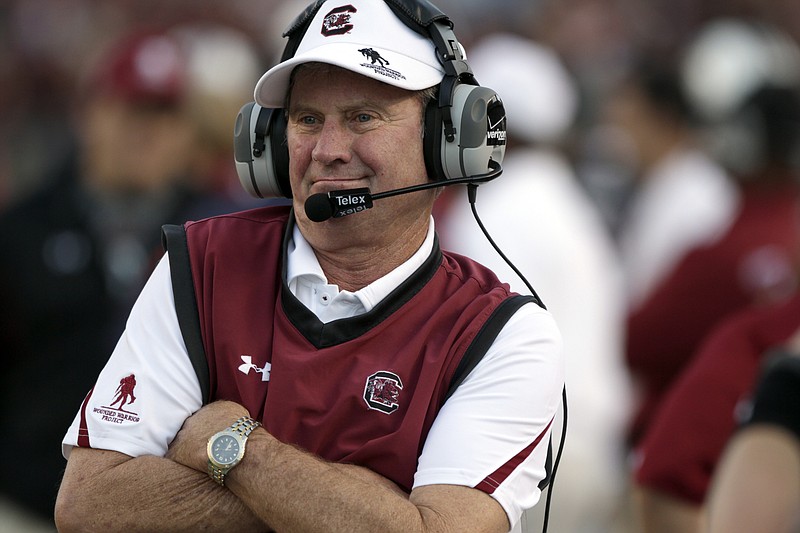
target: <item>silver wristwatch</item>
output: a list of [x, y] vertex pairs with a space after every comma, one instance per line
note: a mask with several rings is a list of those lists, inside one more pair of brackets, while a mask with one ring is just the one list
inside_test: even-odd
[[244, 455], [246, 442], [251, 432], [262, 424], [248, 416], [240, 418], [230, 427], [212, 436], [207, 443], [208, 465], [208, 472], [210, 477], [223, 487], [226, 474], [241, 461]]

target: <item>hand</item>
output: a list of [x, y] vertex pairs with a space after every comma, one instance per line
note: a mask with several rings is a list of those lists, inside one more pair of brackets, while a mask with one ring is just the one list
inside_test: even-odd
[[201, 472], [207, 472], [207, 443], [210, 437], [230, 426], [240, 417], [249, 416], [247, 409], [237, 403], [229, 401], [218, 401], [204, 406], [186, 420], [167, 451], [166, 457], [178, 463]]

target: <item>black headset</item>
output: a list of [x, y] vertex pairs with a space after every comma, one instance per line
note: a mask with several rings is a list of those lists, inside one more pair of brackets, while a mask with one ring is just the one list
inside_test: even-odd
[[[416, 32], [428, 38], [434, 43], [437, 56], [445, 72], [437, 90], [438, 96], [430, 100], [425, 110], [423, 148], [426, 168], [429, 178], [436, 181], [456, 180], [460, 183], [480, 183], [496, 177], [505, 152], [506, 138], [506, 118], [503, 103], [494, 90], [479, 85], [453, 32], [453, 24], [447, 16], [426, 0], [384, 0], [399, 19]], [[289, 157], [286, 141], [286, 114], [284, 109], [263, 108], [253, 101], [243, 106], [237, 117], [234, 130], [234, 154], [237, 171], [241, 184], [253, 197], [292, 197], [289, 181]], [[281, 62], [293, 57], [314, 17], [326, 0], [318, 0], [306, 8], [283, 34], [289, 39], [281, 57]]]

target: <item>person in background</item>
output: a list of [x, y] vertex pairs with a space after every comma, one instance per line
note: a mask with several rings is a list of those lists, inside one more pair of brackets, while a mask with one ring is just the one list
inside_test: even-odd
[[188, 180], [195, 131], [185, 109], [188, 82], [182, 47], [168, 32], [137, 32], [105, 47], [86, 73], [74, 111], [76, 143], [70, 155], [40, 190], [0, 214], [0, 336], [3, 370], [0, 380], [0, 419], [8, 444], [34, 460], [11, 460], [0, 473], [1, 496], [51, 523], [63, 462], [58, 449], [64, 431], [59, 427], [70, 422], [75, 406], [84, 397], [124, 327], [126, 314], [160, 254], [160, 226], [166, 221], [180, 222], [204, 194]]
[[[622, 356], [624, 298], [620, 270], [613, 243], [596, 208], [576, 178], [562, 148], [579, 107], [579, 96], [570, 74], [552, 50], [520, 35], [496, 33], [484, 36], [470, 48], [468, 58], [478, 80], [501, 93], [508, 115], [508, 142], [501, 179], [482, 185], [477, 191], [477, 212], [499, 246], [528, 278], [558, 322], [564, 339], [569, 404], [568, 437], [553, 494], [551, 525], [555, 531], [615, 532], [615, 521], [621, 509], [626, 480], [624, 476], [624, 429], [630, 410], [629, 386]], [[444, 192], [447, 202], [440, 216], [444, 246], [478, 260], [510, 279], [515, 290], [527, 290], [516, 275], [486, 240], [474, 237], [477, 226], [463, 190], [451, 189]], [[522, 518], [532, 525], [542, 522], [542, 508], [534, 508]], [[562, 432], [557, 424], [556, 437]]]
[[699, 351], [666, 396], [659, 413], [641, 447], [645, 454], [643, 463], [637, 473], [637, 482], [642, 489], [641, 510], [649, 531], [670, 531], [703, 532], [707, 501], [711, 484], [726, 445], [735, 434], [738, 422], [746, 411], [761, 368], [777, 348], [788, 343], [800, 324], [800, 294], [789, 300], [768, 306], [758, 305], [735, 313], [719, 323], [703, 343]]
[[[431, 213], [442, 181], [450, 175], [437, 165], [426, 166], [426, 143], [446, 143], [436, 111], [449, 98], [448, 83], [464, 58], [447, 18], [430, 3], [416, 2], [411, 10], [373, 0], [344, 2], [314, 2], [290, 27], [287, 57], [263, 75], [254, 88], [256, 104], [286, 126], [269, 155], [287, 159], [288, 170], [276, 172], [291, 191], [292, 206], [271, 206], [165, 227], [168, 252], [159, 262], [131, 310], [124, 333], [64, 437], [63, 450], [68, 459], [56, 506], [56, 521], [62, 531], [108, 530], [181, 531], [205, 530], [334, 532], [369, 531], [517, 531], [522, 512], [539, 501], [549, 443], [564, 384], [561, 338], [553, 318], [534, 298], [518, 295], [479, 262], [440, 250]], [[502, 162], [504, 127], [502, 104], [490, 89], [460, 82], [455, 89], [485, 111], [476, 115], [453, 106], [453, 114], [472, 121], [479, 147], [472, 173], [485, 174]], [[305, 209], [307, 198], [326, 199], [347, 189], [391, 190], [417, 185], [432, 187], [382, 199], [371, 209], [323, 220]], [[202, 386], [186, 344], [203, 346], [209, 387]], [[174, 289], [188, 284], [197, 307], [177, 307]], [[190, 310], [200, 332], [185, 338], [179, 321]], [[455, 56], [448, 62], [433, 40]], [[458, 373], [476, 355], [471, 373]]]
[[800, 338], [796, 332], [781, 350], [774, 350], [763, 366], [753, 395], [751, 411], [741, 427], [726, 446], [713, 478], [708, 498], [708, 533], [744, 533], [754, 531], [762, 533], [796, 533], [800, 528], [800, 433]]
[[776, 348], [788, 343], [800, 324], [800, 293], [787, 301], [767, 306], [756, 305], [735, 313], [720, 322], [712, 331], [695, 356], [665, 397], [654, 421], [640, 448], [643, 452], [643, 463], [636, 472], [636, 481], [641, 490], [641, 510], [647, 531], [668, 531], [703, 532], [707, 501], [711, 484], [726, 445], [735, 434], [738, 422], [746, 411], [749, 398], [757, 381], [760, 369]]
[[[690, 250], [707, 245], [720, 237], [732, 223], [739, 203], [739, 191], [721, 165], [714, 160], [702, 144], [692, 105], [685, 93], [679, 70], [641, 57], [614, 85], [602, 109], [603, 122], [607, 132], [613, 132], [625, 142], [609, 143], [607, 157], [629, 168], [631, 177], [619, 215], [619, 224], [615, 231], [615, 241], [623, 271], [626, 321], [643, 311], [655, 292]], [[637, 321], [626, 325], [624, 343], [626, 369], [631, 371], [636, 398], [627, 438], [628, 444], [637, 442], [647, 423], [662, 380], [671, 378], [663, 372], [647, 372], [640, 369], [642, 354], [635, 342], [643, 326]], [[644, 346], [649, 350], [670, 349], [674, 341], [659, 341], [659, 347]], [[679, 333], [672, 336], [684, 339]]]
[[[736, 78], [723, 83], [725, 89], [737, 93], [714, 115], [714, 141], [727, 143], [726, 151], [715, 151], [736, 178], [740, 192], [739, 208], [728, 230], [714, 242], [690, 251], [644, 304], [634, 311], [630, 320], [628, 355], [632, 370], [645, 384], [646, 402], [639, 414], [640, 428], [633, 455], [633, 473], [638, 493], [638, 507], [649, 531], [694, 531], [700, 523], [708, 482], [721, 449], [731, 431], [733, 402], [755, 376], [753, 372], [735, 370], [733, 349], [709, 356], [702, 343], [721, 319], [750, 306], [780, 304], [792, 296], [797, 286], [797, 265], [800, 236], [798, 229], [798, 162], [796, 158], [800, 142], [800, 58], [795, 45], [781, 34], [753, 24], [714, 23], [699, 39], [700, 45], [687, 55], [687, 71], [697, 70], [698, 78], [720, 81], [714, 70], [714, 63], [735, 54], [758, 59]], [[715, 91], [714, 105], [724, 103], [729, 96], [723, 91]]]
[[611, 91], [604, 108], [604, 121], [626, 139], [631, 152], [625, 157], [633, 169], [633, 182], [622, 210], [621, 219], [616, 235], [624, 275], [628, 309], [635, 311], [645, 301], [689, 250], [712, 242], [728, 229], [738, 208], [739, 194], [735, 184], [720, 163], [714, 160], [703, 143], [696, 113], [686, 94], [679, 70], [664, 63], [642, 57]]
[[231, 136], [231, 122], [237, 115], [243, 101], [251, 97], [253, 85], [261, 73], [263, 60], [259, 51], [245, 33], [227, 26], [207, 23], [194, 23], [177, 25], [170, 33], [175, 36], [185, 53], [187, 77], [192, 81], [187, 84], [185, 108], [196, 138], [192, 145], [191, 167], [192, 185], [205, 193], [205, 203], [197, 204], [198, 218], [204, 213], [239, 210], [269, 203], [285, 203], [276, 199], [256, 200], [245, 193], [237, 180]]

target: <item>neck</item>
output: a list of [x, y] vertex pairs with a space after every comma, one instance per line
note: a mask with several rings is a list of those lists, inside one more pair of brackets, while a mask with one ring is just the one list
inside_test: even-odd
[[356, 291], [383, 277], [409, 259], [419, 248], [426, 238], [428, 227], [427, 218], [424, 225], [409, 228], [392, 241], [385, 243], [374, 243], [370, 245], [355, 244], [344, 248], [333, 248], [327, 249], [314, 246], [315, 253], [322, 269], [329, 283], [337, 285], [340, 290]]

